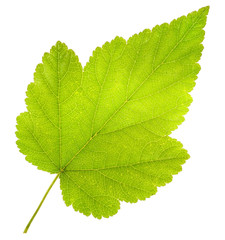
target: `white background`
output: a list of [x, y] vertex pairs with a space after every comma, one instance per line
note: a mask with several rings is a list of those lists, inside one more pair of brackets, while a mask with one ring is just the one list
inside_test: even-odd
[[[225, 240], [225, 161], [224, 152], [225, 146], [225, 79], [224, 75], [225, 63], [224, 59], [225, 53], [225, 27], [224, 0], [184, 0], [147, 0], [127, 1], [119, 0], [107, 1], [89, 0], [70, 1], [66, 0], [42, 1], [6, 0], [0, 2], [0, 155], [1, 159], [0, 172], [0, 239], [9, 240], [27, 239], [31, 240], [70, 239], [109, 239], [195, 240]], [[191, 157], [183, 167], [183, 171], [174, 177], [174, 181], [164, 187], [158, 189], [158, 193], [149, 199], [133, 204], [122, 203], [118, 214], [108, 219], [99, 220], [80, 214], [64, 204], [59, 187], [59, 180], [55, 184], [30, 228], [27, 235], [22, 234], [24, 228], [54, 177], [46, 172], [40, 171], [25, 161], [25, 157], [19, 151], [15, 143], [16, 139], [15, 134], [16, 116], [21, 112], [25, 111], [25, 93], [27, 86], [33, 79], [33, 73], [43, 54], [58, 40], [62, 41], [75, 51], [84, 67], [95, 48], [119, 35], [127, 39], [135, 33], [181, 16], [207, 5], [211, 6], [208, 18], [204, 43], [205, 48], [200, 62], [202, 69], [199, 75], [196, 86], [192, 94], [194, 100], [187, 115], [186, 120], [172, 135], [180, 140], [188, 150]]]

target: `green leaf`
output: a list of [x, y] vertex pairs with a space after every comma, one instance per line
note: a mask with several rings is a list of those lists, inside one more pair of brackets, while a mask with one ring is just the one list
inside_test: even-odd
[[101, 48], [96, 48], [83, 70], [76, 54], [60, 41], [43, 57], [43, 63], [38, 65], [34, 77], [34, 82], [28, 86], [26, 103], [28, 111], [17, 117], [17, 143], [21, 152], [26, 155], [26, 160], [35, 165], [41, 170], [57, 174], [55, 181], [59, 177], [64, 200], [67, 206], [72, 205], [76, 211], [99, 218], [113, 216], [120, 207], [120, 201], [133, 202], [145, 199], [156, 193], [158, 187], [170, 182], [173, 174], [177, 174], [181, 169], [181, 165], [190, 157], [182, 147], [183, 144], [167, 136], [184, 121], [184, 116], [187, 112], [192, 99], [189, 93], [193, 88], [200, 68], [198, 64], [203, 48], [201, 43], [204, 38], [204, 28], [209, 7], [205, 7], [198, 11], [174, 20], [169, 24], [163, 24], [134, 35], [127, 41], [120, 37], [104, 44]]

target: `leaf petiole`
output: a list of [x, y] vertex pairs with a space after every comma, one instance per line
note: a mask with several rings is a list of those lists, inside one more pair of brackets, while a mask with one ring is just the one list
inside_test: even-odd
[[61, 173], [60, 171], [56, 176], [51, 184], [47, 190], [44, 196], [41, 201], [36, 210], [32, 216], [30, 220], [25, 228], [23, 233], [27, 233], [28, 230], [32, 222], [37, 214], [43, 203], [49, 192], [58, 178]]

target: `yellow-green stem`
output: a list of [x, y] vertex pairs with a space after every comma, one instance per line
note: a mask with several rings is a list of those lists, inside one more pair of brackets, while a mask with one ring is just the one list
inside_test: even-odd
[[32, 222], [37, 214], [43, 203], [49, 192], [54, 184], [58, 178], [61, 172], [59, 173], [58, 173], [56, 177], [55, 177], [53, 181], [47, 190], [44, 196], [41, 201], [36, 210], [32, 216], [26, 227], [27, 228], [25, 228], [23, 233], [27, 233], [28, 230]]

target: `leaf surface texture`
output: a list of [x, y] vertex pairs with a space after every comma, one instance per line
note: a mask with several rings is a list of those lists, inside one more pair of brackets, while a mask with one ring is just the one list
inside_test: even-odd
[[145, 199], [156, 193], [158, 187], [170, 182], [173, 174], [177, 174], [181, 170], [181, 166], [189, 157], [187, 151], [182, 148], [182, 144], [168, 135], [182, 123], [192, 101], [189, 92], [193, 89], [200, 67], [198, 63], [203, 49], [202, 42], [204, 38], [204, 28], [208, 11], [208, 6], [173, 21], [169, 24], [163, 24], [134, 35], [127, 41], [120, 37], [106, 43], [100, 48], [95, 49], [89, 61], [83, 69], [75, 53], [64, 44], [58, 41], [49, 52], [44, 54], [42, 63], [37, 66], [34, 76], [34, 82], [28, 86], [26, 103], [27, 107], [27, 112], [20, 114], [17, 119], [17, 143], [22, 153], [26, 155], [26, 160], [42, 170], [52, 173], [60, 173], [60, 184], [66, 205], [72, 205], [76, 211], [99, 218], [112, 216], [117, 212], [120, 206], [120, 201], [133, 202]]

